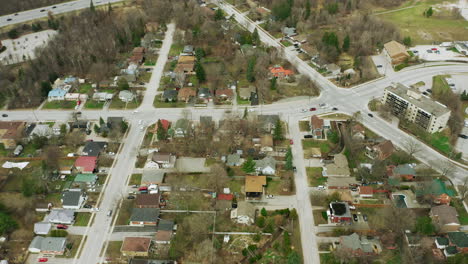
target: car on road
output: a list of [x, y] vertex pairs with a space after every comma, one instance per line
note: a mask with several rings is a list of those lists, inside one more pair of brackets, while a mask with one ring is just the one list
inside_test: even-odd
[[424, 91], [423, 93], [422, 91], [422, 94], [428, 96], [429, 94], [428, 93]]
[[314, 107], [313, 107], [308, 110], [310, 111], [316, 111], [318, 109]]
[[51, 7], [54, 9], [57, 7], [55, 6]]
[[435, 48], [431, 48], [432, 51], [437, 51], [439, 49]]
[[46, 10], [45, 9], [41, 9], [40, 12], [45, 12]]
[[291, 138], [289, 141], [290, 145], [293, 145], [294, 142]]
[[411, 51], [415, 54], [420, 53], [418, 52], [420, 51], [416, 50]]
[[135, 196], [131, 195], [126, 198], [129, 199], [132, 200], [130, 199], [135, 199]]
[[293, 170], [295, 172], [297, 172], [297, 169], [294, 165]]
[[110, 210], [109, 210], [107, 214], [108, 217], [112, 216], [112, 212], [114, 211]]
[[139, 185], [133, 185], [130, 187], [135, 188], [139, 188]]
[[64, 230], [68, 229], [68, 226], [63, 224], [59, 224], [55, 227], [58, 229], [64, 229]]
[[42, 262], [48, 262], [48, 258], [38, 258], [38, 262], [44, 263]]
[[325, 186], [321, 185], [319, 185], [318, 187], [317, 185], [317, 190], [325, 190], [326, 189]]
[[432, 93], [432, 90], [431, 89], [427, 89], [426, 92], [431, 93]]
[[362, 216], [364, 221], [366, 221], [367, 223], [368, 219], [368, 218], [366, 214], [363, 214]]
[[464, 134], [460, 134], [458, 135], [460, 138], [467, 139], [468, 137], [468, 136]]
[[87, 209], [91, 209], [92, 207], [92, 205], [87, 204], [86, 203], [83, 207]]
[[20, 14], [16, 13], [15, 12], [14, 16], [18, 16]]
[[301, 112], [303, 113], [307, 112], [307, 109], [302, 109]]
[[428, 53], [433, 53], [433, 51], [429, 49], [430, 50], [425, 51]]
[[304, 135], [304, 138], [313, 138], [313, 135]]
[[8, 114], [2, 114], [2, 117], [8, 117]]
[[274, 196], [270, 194], [265, 197], [268, 199], [273, 199], [274, 197]]
[[326, 108], [327, 106], [327, 104], [325, 103], [319, 104], [319, 107], [322, 108]]
[[141, 85], [145, 85], [145, 83], [143, 82], [138, 83]]
[[353, 214], [353, 219], [356, 223], [358, 221], [358, 217], [357, 214]]
[[331, 109], [334, 111], [338, 111], [338, 108], [334, 107]]
[[10, 18], [8, 18], [7, 21], [12, 21], [12, 19]]
[[369, 113], [368, 112], [368, 116], [372, 118], [374, 117], [373, 114]]
[[384, 66], [380, 64], [375, 66], [378, 68], [382, 68]]

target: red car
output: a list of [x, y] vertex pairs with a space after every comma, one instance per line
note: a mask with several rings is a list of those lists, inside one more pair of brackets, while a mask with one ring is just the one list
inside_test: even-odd
[[39, 257], [38, 262], [48, 262], [48, 258], [40, 258]]
[[431, 50], [435, 51], [439, 50], [437, 48], [432, 48]]
[[140, 186], [138, 190], [141, 191], [147, 191], [148, 189], [148, 187], [146, 186], [141, 186], [141, 188]]
[[318, 110], [314, 107], [309, 109], [311, 110], [309, 111], [314, 111]]
[[290, 145], [294, 145], [292, 144], [294, 143], [292, 139], [288, 140], [290, 141]]
[[68, 229], [68, 226], [67, 225], [59, 224], [55, 227], [58, 229]]

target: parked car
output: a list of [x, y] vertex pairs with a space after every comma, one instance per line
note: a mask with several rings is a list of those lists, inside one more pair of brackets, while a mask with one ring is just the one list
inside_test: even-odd
[[133, 185], [130, 187], [135, 188], [139, 188], [139, 185]]
[[317, 185], [317, 190], [325, 190], [326, 189], [325, 186], [321, 185], [319, 185], [318, 187]]
[[357, 214], [353, 214], [353, 219], [356, 223], [358, 221], [358, 217]]
[[307, 109], [302, 109], [301, 112], [303, 113], [307, 112]]
[[128, 199], [136, 199], [134, 198], [136, 197], [131, 195], [126, 198]]
[[289, 140], [290, 145], [294, 145], [292, 144], [294, 143], [292, 139]]
[[59, 224], [55, 227], [58, 229], [68, 229], [68, 226], [63, 224]]
[[7, 21], [12, 21], [12, 19], [10, 18], [8, 18]]
[[148, 187], [146, 186], [141, 186], [141, 188], [140, 186], [138, 190], [141, 191], [148, 190]]
[[437, 51], [439, 49], [435, 48], [431, 48], [432, 51]]
[[380, 64], [375, 66], [378, 68], [382, 68], [384, 66]]
[[468, 137], [467, 135], [463, 134], [459, 134], [459, 136], [460, 138], [467, 139]]
[[368, 112], [368, 116], [372, 118], [374, 117], [373, 114], [369, 113]]
[[38, 262], [48, 262], [48, 258], [38, 258]]
[[40, 12], [45, 12], [46, 10], [45, 9], [41, 9]]
[[108, 217], [112, 216], [112, 210], [109, 210], [107, 214]]
[[432, 93], [432, 90], [431, 89], [427, 89], [426, 92], [431, 93]]
[[334, 107], [331, 109], [334, 111], [338, 111], [338, 108]]
[[425, 52], [429, 53], [433, 53], [432, 50], [428, 50]]
[[295, 172], [297, 172], [297, 169], [294, 165], [293, 170]]
[[21, 145], [17, 145], [13, 153], [15, 157], [16, 156], [19, 156], [23, 150], [23, 146]]
[[92, 208], [92, 205], [86, 204], [82, 207], [89, 209]]
[[274, 198], [274, 196], [270, 194], [269, 193], [266, 197], [268, 198], [266, 199], [270, 199]]
[[2, 114], [2, 117], [8, 117], [8, 115], [6, 114]]
[[313, 135], [304, 135], [304, 138], [313, 138]]
[[363, 214], [362, 216], [364, 221], [366, 221], [367, 223], [368, 219], [368, 218], [366, 214]]
[[318, 110], [314, 107], [310, 108], [310, 111], [314, 111]]

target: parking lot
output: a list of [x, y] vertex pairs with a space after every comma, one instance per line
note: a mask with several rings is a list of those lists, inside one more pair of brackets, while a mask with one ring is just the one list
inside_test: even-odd
[[419, 56], [420, 59], [427, 61], [444, 61], [451, 60], [468, 61], [468, 57], [461, 54], [453, 51], [445, 47], [441, 47], [437, 45], [419, 45], [411, 48], [409, 51], [412, 51], [415, 56]]
[[[456, 150], [462, 153], [462, 157], [464, 160], [468, 160], [468, 139], [464, 139], [459, 137], [456, 144]], [[466, 126], [464, 127], [463, 128], [461, 134], [467, 135], [468, 137], [468, 127]], [[468, 118], [464, 120], [466, 121], [464, 122], [468, 122]]]
[[24, 35], [16, 39], [10, 39], [2, 40], [2, 44], [6, 47], [6, 50], [0, 54], [0, 61], [4, 64], [13, 64], [21, 62], [26, 60], [35, 58], [35, 49], [44, 45], [49, 41], [51, 37], [58, 33], [57, 31], [51, 30], [45, 30], [40, 32]]

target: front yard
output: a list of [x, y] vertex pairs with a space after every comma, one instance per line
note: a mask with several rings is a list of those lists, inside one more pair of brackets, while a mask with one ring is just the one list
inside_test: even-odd
[[87, 100], [84, 106], [84, 108], [89, 109], [102, 109], [104, 107], [105, 103], [106, 102], [101, 102], [93, 100]]
[[76, 105], [76, 102], [74, 101], [48, 101], [43, 105], [42, 109], [74, 109]]
[[109, 107], [109, 108], [114, 109], [133, 109], [137, 108], [140, 104], [142, 102], [133, 100], [133, 101], [126, 103], [119, 99], [113, 99], [111, 103]]
[[87, 226], [91, 217], [91, 213], [82, 212], [78, 212], [76, 215], [74, 226]]
[[309, 186], [315, 187], [326, 184], [327, 180], [327, 178], [322, 176], [322, 170], [324, 170], [320, 167], [306, 167], [307, 176], [308, 178]]

